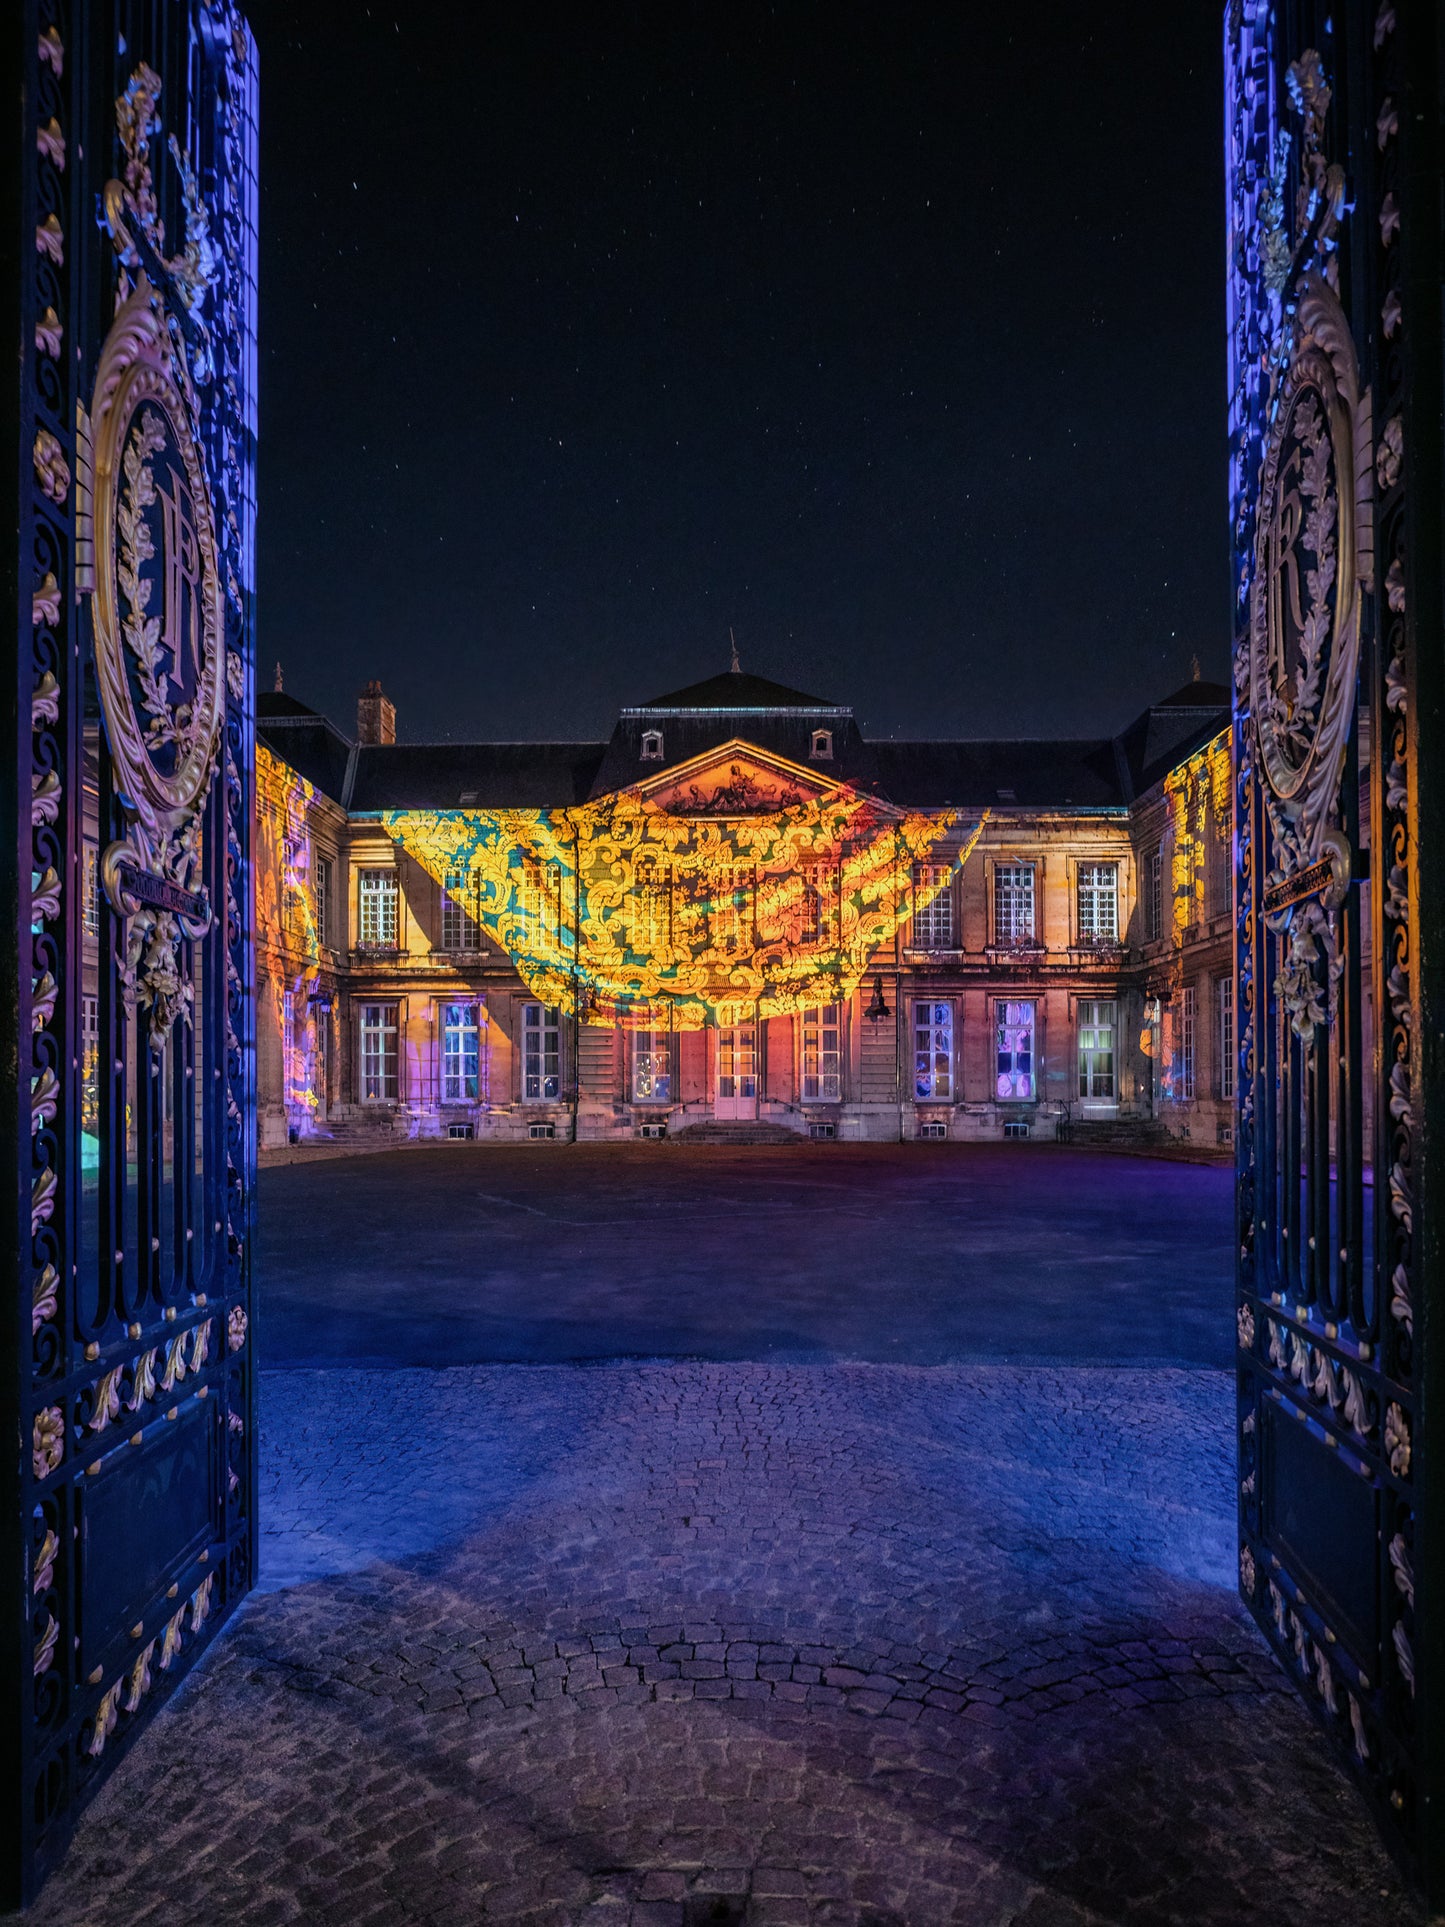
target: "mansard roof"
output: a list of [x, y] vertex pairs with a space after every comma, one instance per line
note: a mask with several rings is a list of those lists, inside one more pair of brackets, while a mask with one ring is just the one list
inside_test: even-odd
[[1128, 803], [1114, 742], [1110, 739], [1077, 740], [881, 741], [872, 745], [879, 791], [894, 803], [909, 809], [966, 808], [1104, 809], [1125, 807]]
[[[368, 813], [391, 809], [520, 808], [563, 807], [654, 781], [729, 744], [744, 743], [829, 783], [850, 785], [903, 808], [1124, 809], [1229, 725], [1231, 693], [1222, 685], [1195, 681], [1147, 708], [1116, 738], [996, 740], [865, 741], [850, 708], [825, 702], [761, 677], [726, 672], [620, 713], [610, 740], [603, 742], [354, 745], [330, 721], [294, 698], [272, 691], [258, 697], [258, 737], [282, 760], [349, 812]], [[643, 733], [660, 732], [662, 754], [642, 758]], [[822, 728], [830, 734], [831, 757], [813, 755], [814, 733]]]
[[598, 743], [522, 743], [479, 744], [412, 744], [366, 745], [358, 747], [347, 808], [355, 814], [392, 809], [519, 808], [561, 807], [587, 800], [605, 745]]
[[851, 710], [758, 676], [737, 671], [721, 673], [631, 709], [621, 711], [624, 716], [644, 711], [676, 712], [680, 710], [731, 711], [810, 709], [850, 715]]

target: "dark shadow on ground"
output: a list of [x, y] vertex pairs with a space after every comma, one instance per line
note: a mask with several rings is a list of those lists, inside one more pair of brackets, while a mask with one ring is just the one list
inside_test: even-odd
[[1227, 1366], [1233, 1361], [1231, 1173], [1225, 1169], [1043, 1145], [801, 1145], [797, 1147], [446, 1145], [277, 1168], [261, 1173], [258, 1282], [267, 1362], [388, 1366], [669, 1357], [786, 1362], [1095, 1362]]

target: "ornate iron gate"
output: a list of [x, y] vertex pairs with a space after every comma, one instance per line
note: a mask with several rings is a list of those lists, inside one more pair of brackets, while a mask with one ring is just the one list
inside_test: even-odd
[[15, 335], [4, 403], [17, 541], [4, 566], [4, 842], [3, 1049], [0, 1166], [7, 1175], [3, 1270], [18, 1283], [5, 1326], [0, 1431], [23, 1448], [0, 1455], [5, 1491], [4, 1897], [28, 1899], [62, 1848], [80, 1806], [252, 1582], [255, 1549], [249, 1259], [254, 1143], [250, 825], [252, 779], [256, 59], [249, 31], [229, 0], [23, 0], [7, 11], [0, 67], [26, 127], [24, 160], [5, 201], [6, 258]]
[[1231, 0], [1226, 17], [1231, 483], [1235, 570], [1238, 1093], [1239, 1572], [1242, 1595], [1375, 1806], [1389, 1840], [1436, 1900], [1444, 1899], [1445, 1514], [1430, 1475], [1443, 1452], [1429, 1437], [1445, 1367], [1440, 1138], [1445, 919], [1445, 673], [1441, 622], [1440, 33], [1436, 0], [1373, 0], [1357, 5]]

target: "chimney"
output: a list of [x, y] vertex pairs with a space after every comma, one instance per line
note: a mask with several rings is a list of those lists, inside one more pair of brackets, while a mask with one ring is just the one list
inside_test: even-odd
[[357, 742], [362, 745], [384, 745], [395, 743], [395, 706], [384, 694], [379, 680], [373, 679], [365, 687], [358, 698], [357, 713]]

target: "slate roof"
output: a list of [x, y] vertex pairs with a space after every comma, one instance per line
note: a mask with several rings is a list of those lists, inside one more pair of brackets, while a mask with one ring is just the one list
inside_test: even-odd
[[[258, 736], [279, 756], [346, 810], [563, 807], [627, 788], [737, 739], [906, 808], [1124, 809], [1230, 723], [1230, 692], [1222, 685], [1195, 681], [1141, 712], [1118, 737], [1069, 740], [865, 741], [851, 710], [755, 676], [727, 672], [621, 712], [609, 742], [353, 745], [331, 722], [293, 697], [272, 691], [258, 697]], [[833, 757], [814, 762], [810, 739], [818, 727], [832, 731]], [[662, 760], [641, 758], [641, 737], [649, 729], [662, 731]]]
[[1122, 808], [1127, 802], [1114, 742], [1110, 739], [1079, 740], [881, 741], [872, 745], [879, 792], [903, 808]]
[[[792, 689], [765, 678], [741, 672], [731, 671], [718, 674], [639, 706], [643, 709], [668, 711], [689, 708], [716, 710], [803, 708], [835, 710], [847, 708]], [[623, 715], [634, 713], [624, 708]]]
[[419, 809], [560, 807], [585, 801], [605, 747], [602, 743], [558, 743], [444, 744], [396, 744], [359, 747], [348, 805], [352, 814], [397, 809]]

